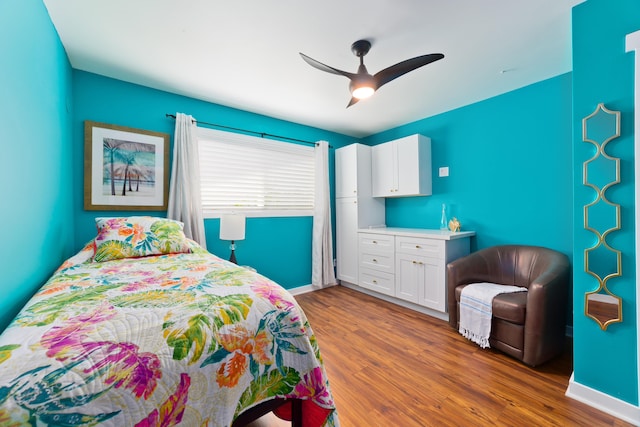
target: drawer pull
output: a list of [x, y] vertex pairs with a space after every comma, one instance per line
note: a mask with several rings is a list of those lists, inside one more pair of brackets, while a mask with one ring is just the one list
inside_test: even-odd
[[415, 261], [415, 260], [411, 262], [414, 264], [423, 265], [423, 262], [419, 261]]
[[373, 279], [375, 280], [372, 280], [372, 283], [377, 284], [377, 280]]
[[376, 263], [379, 261], [376, 259], [372, 259], [372, 262]]
[[417, 248], [415, 249], [419, 249], [422, 247], [419, 245], [414, 246]]
[[374, 240], [372, 242], [373, 244], [377, 244], [378, 242]]

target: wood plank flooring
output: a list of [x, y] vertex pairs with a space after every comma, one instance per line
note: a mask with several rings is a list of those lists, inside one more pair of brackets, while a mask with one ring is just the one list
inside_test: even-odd
[[[305, 312], [318, 339], [338, 411], [342, 427], [362, 427], [489, 426], [628, 426], [632, 425], [564, 396], [572, 370], [572, 357], [570, 344], [563, 356], [536, 368], [531, 368], [499, 352], [489, 349], [484, 350], [462, 337], [444, 321], [389, 303], [341, 286], [337, 286], [295, 297]], [[255, 422], [255, 427], [273, 427], [287, 425], [271, 416]]]

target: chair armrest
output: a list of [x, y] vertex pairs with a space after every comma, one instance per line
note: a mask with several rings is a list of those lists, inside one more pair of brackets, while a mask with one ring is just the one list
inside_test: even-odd
[[530, 365], [535, 366], [547, 360], [551, 354], [556, 354], [564, 345], [569, 287], [571, 275], [570, 265], [567, 258], [566, 262], [556, 262], [547, 269], [530, 284], [528, 292], [525, 325], [524, 348], [524, 362]]
[[490, 269], [486, 258], [483, 254], [483, 250], [475, 252], [451, 262], [447, 266], [447, 304], [449, 316], [449, 323], [452, 327], [456, 328], [458, 320], [457, 317], [457, 302], [455, 296], [455, 290], [457, 286], [470, 283], [488, 281]]

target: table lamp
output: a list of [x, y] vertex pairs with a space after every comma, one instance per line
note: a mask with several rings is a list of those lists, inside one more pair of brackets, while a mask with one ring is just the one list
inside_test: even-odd
[[222, 240], [231, 240], [230, 250], [231, 249], [230, 261], [237, 264], [237, 261], [235, 255], [235, 241], [245, 239], [245, 215], [237, 214], [225, 214], [220, 217], [220, 231], [219, 238]]

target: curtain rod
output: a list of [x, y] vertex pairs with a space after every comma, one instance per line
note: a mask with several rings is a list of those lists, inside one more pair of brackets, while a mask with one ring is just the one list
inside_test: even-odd
[[[196, 120], [192, 120], [196, 123], [204, 125], [217, 127], [227, 129], [244, 132], [252, 133], [258, 135], [263, 138], [267, 137], [271, 137], [281, 139], [285, 139], [290, 141], [294, 141], [307, 144], [316, 145], [318, 144], [315, 142], [293, 138], [277, 135], [266, 133], [249, 130], [238, 128], [212, 123], [204, 122]], [[165, 114], [165, 116], [175, 119], [177, 117], [172, 114]], [[330, 144], [328, 148], [333, 148]]]

